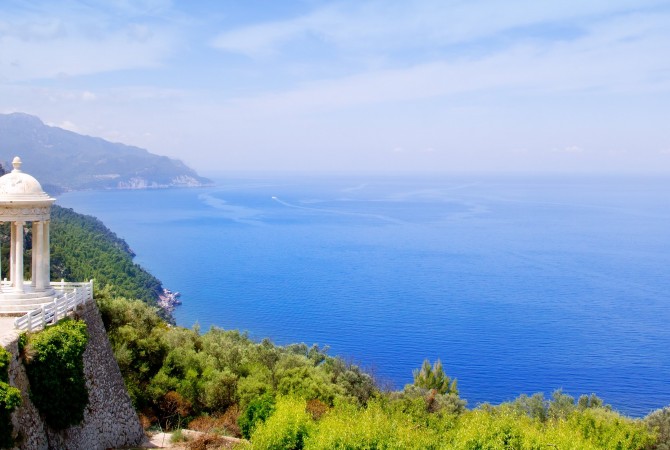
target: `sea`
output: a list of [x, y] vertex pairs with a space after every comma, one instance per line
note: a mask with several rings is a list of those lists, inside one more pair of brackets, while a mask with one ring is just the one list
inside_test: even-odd
[[619, 412], [638, 417], [670, 404], [670, 176], [538, 176], [434, 175], [428, 176], [219, 174], [213, 187], [179, 189], [86, 191], [61, 194], [56, 203], [99, 218], [135, 250], [137, 262], [163, 281], [165, 287], [180, 292], [183, 304], [174, 311], [178, 325], [246, 330], [253, 339], [268, 338], [281, 345], [297, 342], [316, 344], [371, 372], [384, 388], [402, 389], [425, 359], [442, 362], [448, 375], [457, 379], [460, 393], [470, 407], [512, 400], [521, 394], [550, 393], [557, 389], [574, 396], [595, 393]]

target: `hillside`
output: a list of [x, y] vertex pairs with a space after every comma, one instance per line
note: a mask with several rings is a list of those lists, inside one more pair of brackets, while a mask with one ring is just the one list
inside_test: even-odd
[[198, 186], [211, 183], [209, 179], [200, 176], [193, 170], [180, 161], [153, 154], [144, 149], [117, 143], [113, 143], [100, 138], [82, 135], [56, 127], [47, 126], [37, 117], [20, 113], [0, 114], [0, 161], [4, 167], [12, 167], [9, 163], [15, 155], [19, 155], [25, 161], [30, 161], [30, 174], [40, 180], [45, 190], [53, 192], [88, 189], [126, 189]]
[[[51, 216], [51, 280], [84, 281], [94, 278], [96, 291], [104, 290], [115, 296], [137, 299], [155, 307], [165, 292], [159, 280], [133, 261], [134, 254], [126, 242], [111, 231], [95, 217], [79, 214], [70, 209], [53, 205]], [[5, 223], [0, 225], [0, 243], [2, 243], [2, 262], [3, 276], [7, 276], [6, 271], [9, 266], [9, 225]], [[30, 252], [32, 235], [29, 230], [26, 236], [26, 260], [31, 260]], [[160, 310], [160, 314], [163, 319], [173, 322], [170, 311]], [[31, 275], [26, 273], [27, 279]]]

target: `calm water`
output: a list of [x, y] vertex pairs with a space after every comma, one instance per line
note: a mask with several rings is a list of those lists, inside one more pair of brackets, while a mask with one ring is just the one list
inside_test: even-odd
[[412, 380], [412, 372], [425, 358], [442, 360], [449, 374], [458, 378], [461, 395], [473, 406], [485, 401], [496, 403], [527, 393], [562, 388], [572, 395], [595, 392], [618, 410], [639, 416], [670, 402], [670, 178], [494, 178], [480, 177], [386, 178], [364, 176], [347, 178], [255, 178], [227, 177], [211, 188], [172, 190], [81, 192], [61, 196], [57, 203], [100, 218], [137, 251], [137, 261], [161, 279], [166, 287], [181, 292], [184, 304], [175, 312], [178, 324], [244, 329], [256, 338], [269, 337], [279, 343], [304, 342], [330, 345], [331, 351], [361, 364], [398, 388]]

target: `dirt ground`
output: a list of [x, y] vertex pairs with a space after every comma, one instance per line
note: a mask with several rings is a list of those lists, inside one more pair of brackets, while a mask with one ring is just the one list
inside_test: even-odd
[[145, 440], [139, 448], [146, 449], [177, 449], [192, 450], [231, 449], [243, 440], [230, 437], [225, 437], [210, 435], [196, 431], [183, 429], [181, 434], [185, 441], [173, 443], [171, 442], [173, 433], [166, 433], [160, 432], [147, 435]]

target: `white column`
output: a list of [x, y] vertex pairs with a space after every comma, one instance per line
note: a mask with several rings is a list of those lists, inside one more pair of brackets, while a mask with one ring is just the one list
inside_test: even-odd
[[35, 290], [42, 290], [44, 287], [42, 262], [43, 256], [43, 222], [39, 221], [34, 221], [32, 225], [32, 265], [31, 269], [32, 277], [32, 284], [35, 288]]
[[16, 253], [16, 236], [15, 223], [10, 221], [10, 246], [9, 259], [8, 276], [11, 286], [14, 286], [14, 270], [16, 263], [15, 255]]
[[33, 220], [32, 225], [32, 231], [31, 272], [31, 284], [34, 288], [38, 286], [38, 281], [39, 276], [36, 269], [39, 269], [38, 260], [40, 252], [41, 238], [41, 223]]
[[42, 233], [42, 239], [41, 254], [42, 256], [40, 265], [42, 274], [43, 286], [44, 289], [50, 289], [50, 220], [42, 221], [43, 228]]
[[23, 284], [24, 284], [23, 275], [23, 261], [24, 241], [23, 228], [24, 222], [18, 221], [14, 223], [16, 228], [15, 233], [16, 237], [15, 254], [15, 268], [14, 272], [15, 288], [18, 292], [23, 293], [24, 289]]

